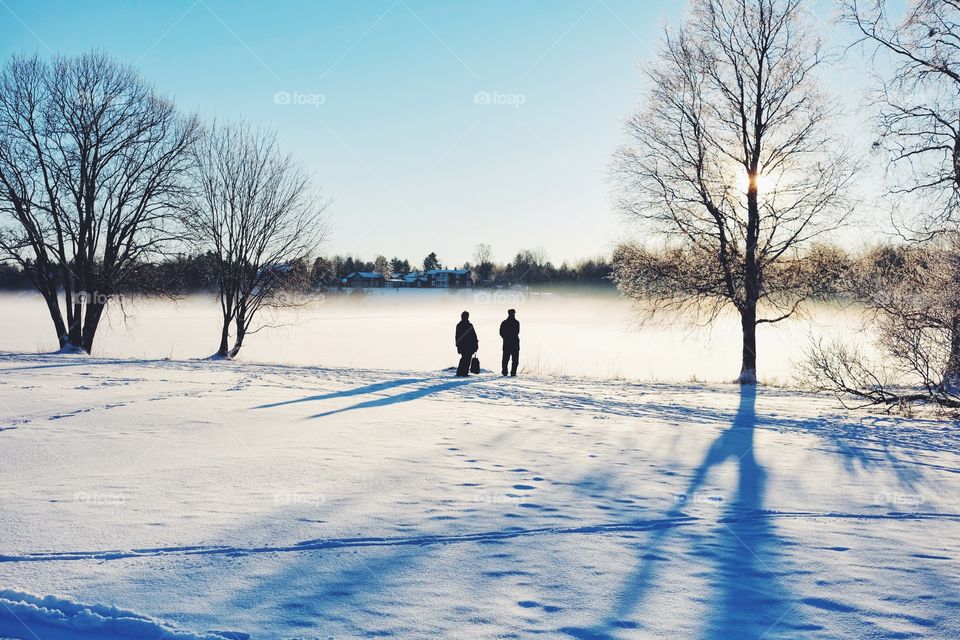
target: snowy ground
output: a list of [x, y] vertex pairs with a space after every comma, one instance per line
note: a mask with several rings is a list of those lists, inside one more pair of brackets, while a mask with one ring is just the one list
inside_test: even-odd
[[767, 389], [742, 394], [734, 386], [652, 385], [535, 377], [507, 380], [488, 374], [462, 381], [435, 374], [204, 362], [124, 361], [63, 356], [3, 355], [0, 363], [0, 638], [72, 640], [79, 638], [590, 638], [960, 638], [960, 432], [953, 423], [840, 414], [831, 398]]

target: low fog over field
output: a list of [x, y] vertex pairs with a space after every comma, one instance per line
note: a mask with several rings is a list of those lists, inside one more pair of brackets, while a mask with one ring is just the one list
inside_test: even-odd
[[[730, 380], [736, 377], [740, 346], [739, 321], [731, 314], [706, 330], [676, 318], [665, 317], [656, 325], [641, 326], [633, 305], [612, 291], [584, 289], [521, 291], [479, 289], [475, 291], [369, 290], [305, 299], [302, 305], [265, 315], [263, 322], [272, 324], [249, 338], [240, 357], [245, 361], [351, 367], [434, 371], [457, 364], [452, 332], [462, 310], [469, 310], [480, 339], [479, 357], [485, 369], [499, 368], [500, 342], [496, 331], [508, 308], [515, 307], [522, 325], [521, 370], [549, 374], [563, 374], [604, 378], [619, 377], [649, 381]], [[176, 301], [144, 298], [125, 301], [126, 321], [118, 306], [113, 307], [95, 350], [95, 355], [130, 358], [194, 358], [210, 356], [217, 349], [219, 308], [213, 296], [193, 296]], [[759, 376], [766, 381], [785, 381], [795, 373], [795, 363], [803, 358], [810, 336], [854, 335], [861, 325], [855, 312], [838, 306], [814, 306], [810, 316], [759, 329], [759, 350], [764, 363]], [[3, 294], [1, 304], [16, 311], [7, 315], [12, 327], [0, 336], [0, 351], [53, 351], [57, 348], [42, 299], [32, 294]]]

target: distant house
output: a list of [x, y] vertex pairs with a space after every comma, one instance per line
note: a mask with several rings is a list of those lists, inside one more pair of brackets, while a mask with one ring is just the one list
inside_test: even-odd
[[397, 289], [404, 288], [413, 288], [419, 286], [415, 274], [409, 274], [395, 273], [385, 280], [385, 287]]
[[352, 272], [342, 279], [343, 286], [350, 288], [472, 288], [473, 284], [471, 271], [467, 269], [436, 269], [423, 272], [412, 272], [408, 274], [393, 274], [388, 278], [384, 274], [369, 272]]
[[342, 279], [342, 283], [345, 287], [354, 288], [384, 288], [386, 279], [384, 275], [380, 273], [368, 272], [354, 272], [349, 274]]
[[412, 272], [403, 276], [403, 278], [408, 287], [419, 287], [426, 286], [427, 282], [427, 277], [420, 272]]
[[268, 274], [272, 274], [277, 277], [284, 277], [294, 272], [294, 266], [287, 263], [269, 263], [260, 267], [257, 275], [261, 277]]
[[468, 269], [434, 269], [426, 272], [425, 274], [428, 280], [428, 286], [435, 288], [472, 288], [473, 284], [471, 271]]

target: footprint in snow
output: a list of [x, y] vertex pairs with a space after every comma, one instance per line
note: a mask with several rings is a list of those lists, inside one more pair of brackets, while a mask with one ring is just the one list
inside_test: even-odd
[[535, 608], [540, 607], [544, 611], [550, 613], [554, 613], [562, 610], [561, 607], [556, 606], [552, 605], [541, 605], [537, 602], [532, 600], [523, 600], [517, 602], [517, 605], [524, 608]]

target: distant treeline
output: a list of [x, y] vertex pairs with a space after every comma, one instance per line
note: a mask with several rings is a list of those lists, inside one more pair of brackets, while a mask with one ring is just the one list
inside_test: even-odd
[[560, 284], [590, 284], [611, 286], [612, 263], [609, 258], [604, 257], [582, 260], [572, 264], [564, 262], [557, 266], [545, 258], [541, 252], [525, 250], [516, 254], [512, 261], [505, 263], [495, 263], [482, 252], [474, 262], [467, 262], [461, 265], [444, 265], [433, 251], [418, 264], [396, 257], [389, 259], [381, 255], [370, 261], [348, 255], [317, 259], [315, 266], [322, 265], [322, 270], [330, 273], [335, 281], [353, 272], [369, 272], [390, 274], [405, 274], [415, 271], [426, 271], [442, 268], [462, 268], [471, 270], [475, 283], [481, 286], [485, 285]]
[[[877, 274], [891, 274], [906, 264], [908, 254], [913, 260], [921, 259], [925, 248], [920, 245], [878, 245], [854, 253], [834, 245], [816, 244], [795, 260], [779, 265], [771, 277], [789, 278], [818, 298], [863, 297], [858, 284]], [[602, 257], [556, 266], [535, 251], [521, 251], [509, 263], [495, 263], [487, 259], [477, 264], [466, 263], [457, 267], [470, 269], [477, 286], [492, 286], [570, 284], [613, 286], [610, 276], [613, 267], [610, 259]], [[324, 290], [339, 287], [343, 277], [354, 272], [375, 272], [390, 275], [445, 267], [432, 252], [423, 262], [412, 265], [408, 259], [378, 257], [372, 262], [355, 257], [338, 255], [290, 262], [279, 275], [288, 290]], [[125, 289], [126, 293], [180, 294], [216, 289], [216, 256], [212, 253], [194, 255], [181, 255], [138, 265]], [[19, 290], [32, 288], [29, 276], [16, 265], [0, 262], [0, 289]], [[676, 264], [687, 259], [682, 252], [651, 250], [647, 255], [648, 267], [659, 273], [672, 268], [691, 266]]]
[[[536, 251], [520, 251], [511, 262], [503, 264], [485, 260], [476, 264], [466, 263], [461, 267], [471, 269], [476, 286], [499, 286], [545, 284], [575, 284], [613, 286], [610, 277], [612, 266], [610, 260], [602, 257], [556, 266]], [[295, 260], [285, 265], [282, 273], [278, 273], [288, 290], [324, 290], [338, 287], [345, 276], [354, 272], [374, 272], [389, 275], [444, 268], [434, 252], [420, 263], [412, 264], [408, 259], [378, 257], [372, 262], [348, 255]], [[169, 256], [161, 260], [137, 264], [124, 288], [124, 293], [179, 294], [217, 289], [217, 255], [210, 253]], [[13, 290], [30, 289], [32, 285], [27, 272], [17, 265], [0, 262], [0, 289]]]
[[[202, 254], [170, 256], [158, 261], [139, 263], [132, 267], [129, 275], [121, 289], [122, 293], [175, 294], [203, 291], [212, 291], [217, 289], [217, 256], [211, 252]], [[289, 290], [312, 287], [311, 277], [312, 273], [310, 262], [303, 260], [297, 260], [286, 265], [281, 275]], [[29, 270], [9, 263], [0, 263], [0, 289], [32, 289]]]

